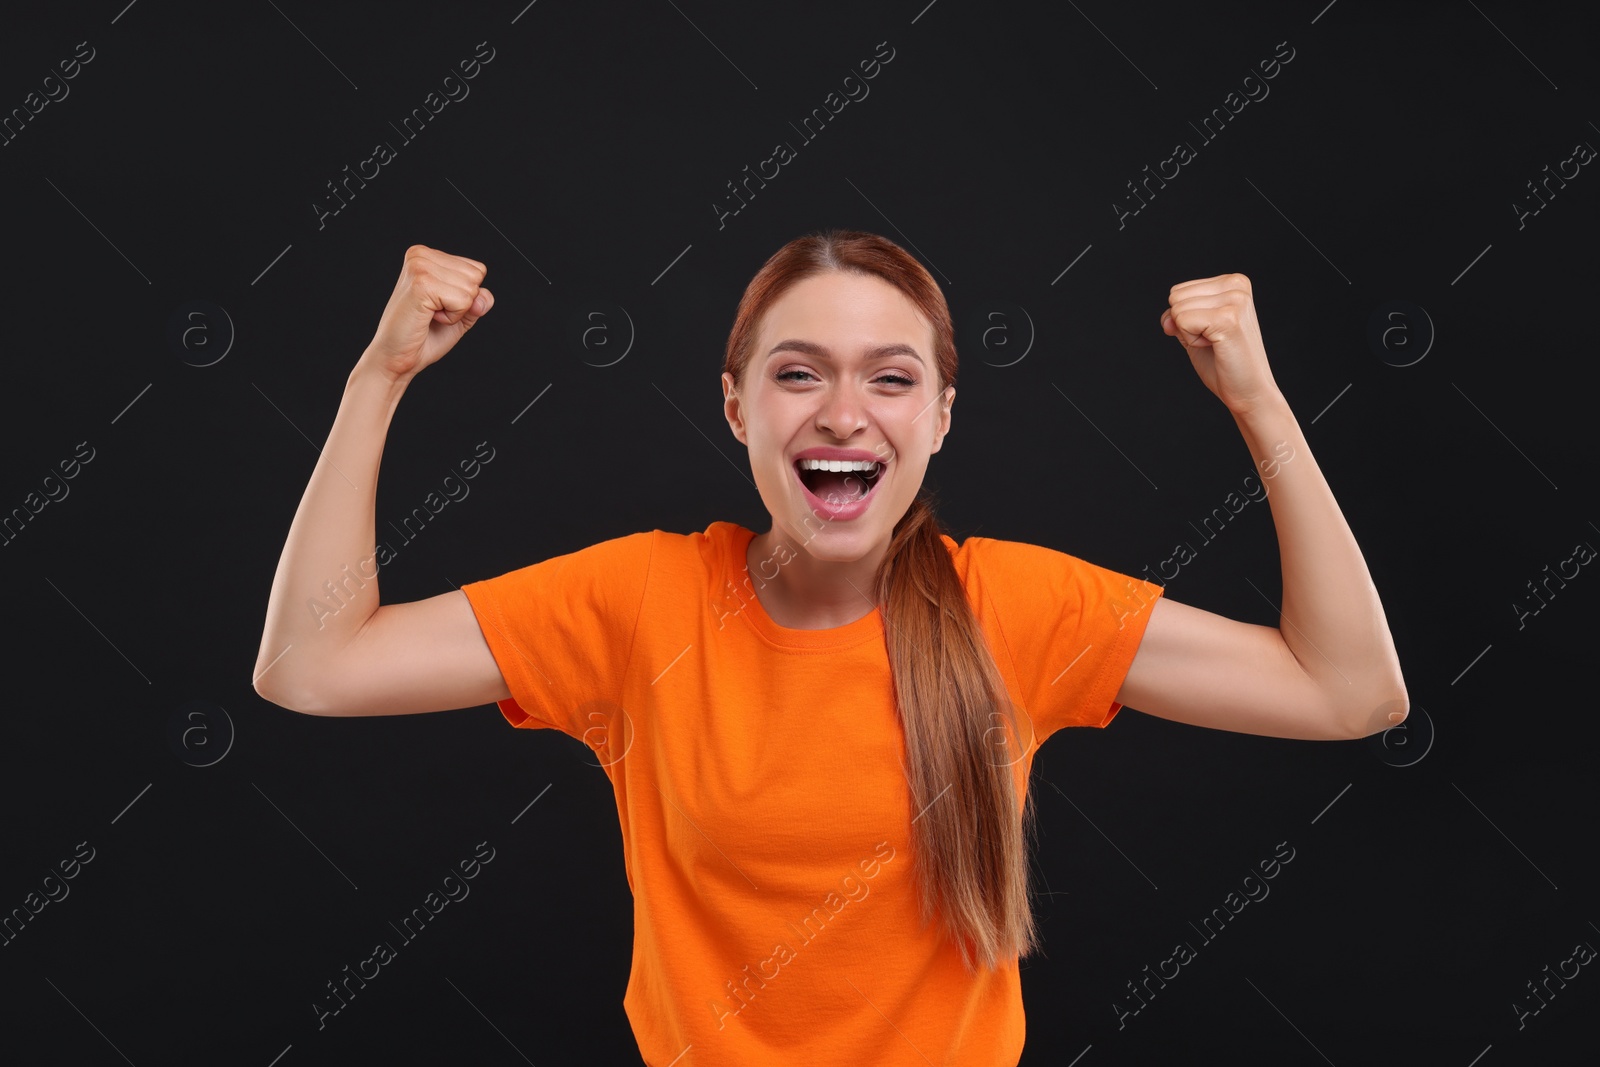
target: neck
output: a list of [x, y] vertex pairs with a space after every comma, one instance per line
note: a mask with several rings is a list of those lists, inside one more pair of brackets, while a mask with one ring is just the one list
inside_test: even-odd
[[775, 526], [751, 540], [746, 562], [762, 607], [777, 624], [793, 629], [831, 629], [854, 622], [874, 610], [874, 580], [878, 565], [888, 548], [885, 542], [858, 560], [835, 561], [816, 558], [794, 539]]

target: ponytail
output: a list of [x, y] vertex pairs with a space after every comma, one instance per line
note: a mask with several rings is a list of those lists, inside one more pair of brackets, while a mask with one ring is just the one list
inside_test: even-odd
[[1011, 957], [1027, 955], [1039, 945], [1027, 888], [1029, 840], [1034, 826], [1030, 779], [1018, 787], [1014, 767], [1020, 760], [1016, 719], [1003, 683], [942, 537], [930, 496], [919, 494], [897, 526], [876, 577], [876, 598], [883, 615], [898, 714], [904, 730], [906, 757], [914, 811], [912, 852], [920, 866], [919, 886], [924, 920], [938, 913], [970, 970], [976, 961], [990, 968]]

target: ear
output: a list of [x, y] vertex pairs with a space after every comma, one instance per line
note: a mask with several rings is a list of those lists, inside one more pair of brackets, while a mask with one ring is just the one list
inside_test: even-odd
[[736, 439], [748, 446], [744, 419], [742, 411], [741, 399], [735, 389], [733, 377], [725, 371], [721, 376], [724, 399], [724, 410], [725, 416]]
[[940, 402], [940, 410], [936, 426], [936, 435], [930, 452], [938, 452], [951, 424], [951, 409], [956, 392], [954, 386], [948, 386], [943, 395]]

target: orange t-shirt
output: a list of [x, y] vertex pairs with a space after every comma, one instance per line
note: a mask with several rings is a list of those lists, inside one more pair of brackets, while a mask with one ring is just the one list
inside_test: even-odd
[[[1016, 1065], [1023, 1048], [1024, 1018], [1018, 962], [969, 975], [953, 941], [920, 919], [911, 848], [913, 812], [880, 609], [839, 628], [800, 631], [775, 624], [752, 591], [779, 564], [745, 562], [754, 531], [720, 520], [701, 533], [638, 532], [462, 587], [513, 697], [498, 704], [513, 727], [558, 729], [589, 744], [613, 784], [634, 911], [633, 966], [623, 1002], [645, 1062], [655, 1067], [786, 1062], [817, 1064], [858, 1062], [865, 1053], [877, 1065]], [[1064, 726], [1106, 726], [1121, 707], [1114, 701], [1162, 588], [1048, 548], [984, 537], [943, 538], [1014, 702], [1026, 712], [1017, 733], [1028, 754], [1015, 765], [1020, 797], [1037, 744]]]

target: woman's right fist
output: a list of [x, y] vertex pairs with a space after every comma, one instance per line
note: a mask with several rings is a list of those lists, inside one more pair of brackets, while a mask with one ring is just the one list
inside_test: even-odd
[[419, 244], [408, 247], [397, 284], [383, 312], [374, 337], [360, 359], [397, 381], [407, 381], [421, 370], [444, 356], [469, 329], [493, 307], [494, 297], [482, 284], [487, 267], [474, 259], [448, 254]]

